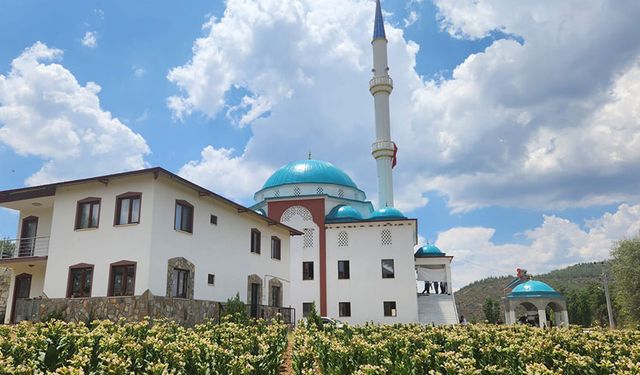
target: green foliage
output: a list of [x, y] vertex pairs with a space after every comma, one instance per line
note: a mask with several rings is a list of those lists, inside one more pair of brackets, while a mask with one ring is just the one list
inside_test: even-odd
[[59, 310], [55, 310], [57, 311], [53, 311], [46, 315], [43, 320], [44, 322], [48, 322], [56, 320], [64, 321], [64, 315], [63, 311]]
[[589, 374], [595, 375], [622, 374], [635, 374], [640, 372], [640, 331], [611, 331], [599, 329], [583, 330], [576, 327], [546, 330], [525, 326], [458, 325], [434, 327], [430, 326], [397, 324], [393, 325], [369, 325], [357, 327], [346, 326], [342, 329], [320, 331], [311, 325], [297, 329], [294, 334], [292, 362], [295, 374], [318, 374], [331, 375], [354, 374], [388, 374], [392, 375], [439, 374]]
[[245, 303], [241, 301], [238, 292], [234, 298], [228, 299], [222, 310], [222, 316], [223, 320], [240, 324], [246, 324], [249, 320], [247, 312], [247, 307]]
[[0, 258], [9, 257], [10, 257], [14, 254], [15, 248], [15, 241], [13, 241], [7, 237], [0, 239]]
[[622, 323], [629, 326], [640, 324], [640, 278], [637, 271], [640, 267], [640, 234], [633, 238], [620, 241], [614, 246], [611, 253], [612, 259], [611, 264], [615, 282], [615, 299], [621, 309], [620, 313], [622, 319]]
[[306, 319], [309, 326], [310, 325], [315, 326], [318, 330], [322, 330], [324, 328], [324, 324], [322, 322], [321, 318], [317, 312], [315, 302], [313, 302], [311, 308], [311, 309]]
[[483, 307], [483, 311], [485, 315], [485, 319], [492, 324], [496, 324], [500, 318], [500, 301], [487, 297], [485, 300]]
[[72, 374], [205, 374], [258, 375], [277, 374], [287, 343], [287, 326], [256, 321], [251, 326], [232, 323], [198, 325], [192, 328], [185, 328], [172, 322], [145, 320], [137, 323], [95, 321], [91, 329], [82, 323], [76, 324], [55, 321], [33, 324], [26, 321], [14, 326], [0, 326], [0, 374], [41, 374], [45, 373]]

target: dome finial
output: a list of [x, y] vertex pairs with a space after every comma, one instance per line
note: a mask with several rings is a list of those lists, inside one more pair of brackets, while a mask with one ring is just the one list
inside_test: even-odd
[[312, 154], [310, 150], [308, 153], [308, 160], [311, 160], [312, 158]]

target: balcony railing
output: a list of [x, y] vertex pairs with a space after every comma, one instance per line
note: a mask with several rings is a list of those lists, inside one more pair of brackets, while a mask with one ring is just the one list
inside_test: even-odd
[[0, 239], [0, 260], [34, 257], [42, 257], [47, 256], [49, 247], [49, 236], [44, 237], [35, 237], [15, 239]]

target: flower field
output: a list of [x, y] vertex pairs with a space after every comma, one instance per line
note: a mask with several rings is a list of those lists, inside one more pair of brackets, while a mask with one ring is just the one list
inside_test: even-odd
[[545, 330], [523, 326], [475, 326], [435, 327], [415, 325], [371, 326], [360, 327], [329, 328], [319, 332], [314, 326], [297, 329], [294, 336], [293, 365], [296, 374], [486, 374], [640, 374], [640, 331], [624, 331], [584, 330], [576, 328]]
[[[326, 326], [322, 331], [311, 325], [294, 330], [291, 356], [292, 372], [296, 374], [416, 374], [640, 374], [640, 331], [625, 331], [585, 330], [576, 328], [544, 330], [522, 326], [487, 326], [477, 325], [446, 327], [411, 325], [345, 327], [338, 329]], [[146, 321], [135, 323], [92, 322], [91, 326], [54, 321], [46, 323], [24, 323], [14, 326], [0, 326], [0, 374], [257, 374], [279, 374], [287, 342], [287, 328], [283, 325], [252, 321], [247, 325], [231, 323], [205, 324], [187, 328], [166, 321]]]
[[77, 374], [277, 374], [287, 342], [287, 326], [277, 324], [268, 325], [259, 321], [247, 326], [230, 323], [197, 325], [193, 328], [184, 328], [176, 324], [167, 322], [112, 323], [108, 321], [94, 322], [90, 328], [83, 324], [74, 324], [55, 321], [47, 323], [24, 323], [14, 326], [0, 326], [0, 374], [37, 374], [42, 373]]

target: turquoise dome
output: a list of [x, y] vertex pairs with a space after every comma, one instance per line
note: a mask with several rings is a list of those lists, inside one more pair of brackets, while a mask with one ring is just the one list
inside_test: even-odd
[[416, 257], [428, 257], [441, 256], [445, 256], [446, 254], [439, 249], [439, 248], [434, 245], [430, 244], [428, 244], [421, 247], [418, 250], [415, 254]]
[[354, 208], [354, 207], [346, 205], [338, 205], [331, 210], [325, 219], [328, 222], [339, 222], [354, 221], [363, 220], [363, 218], [359, 211]]
[[328, 184], [340, 185], [356, 189], [359, 188], [346, 173], [329, 162], [317, 160], [302, 160], [292, 162], [278, 169], [265, 183], [262, 190], [279, 186], [291, 184], [309, 183]]
[[406, 219], [406, 216], [403, 215], [402, 212], [395, 208], [391, 207], [384, 207], [373, 212], [372, 216], [369, 218], [373, 220], [378, 219]]
[[523, 297], [527, 298], [534, 297], [562, 297], [562, 295], [546, 283], [539, 281], [534, 280], [530, 280], [526, 282], [518, 285], [506, 296], [512, 298]]

